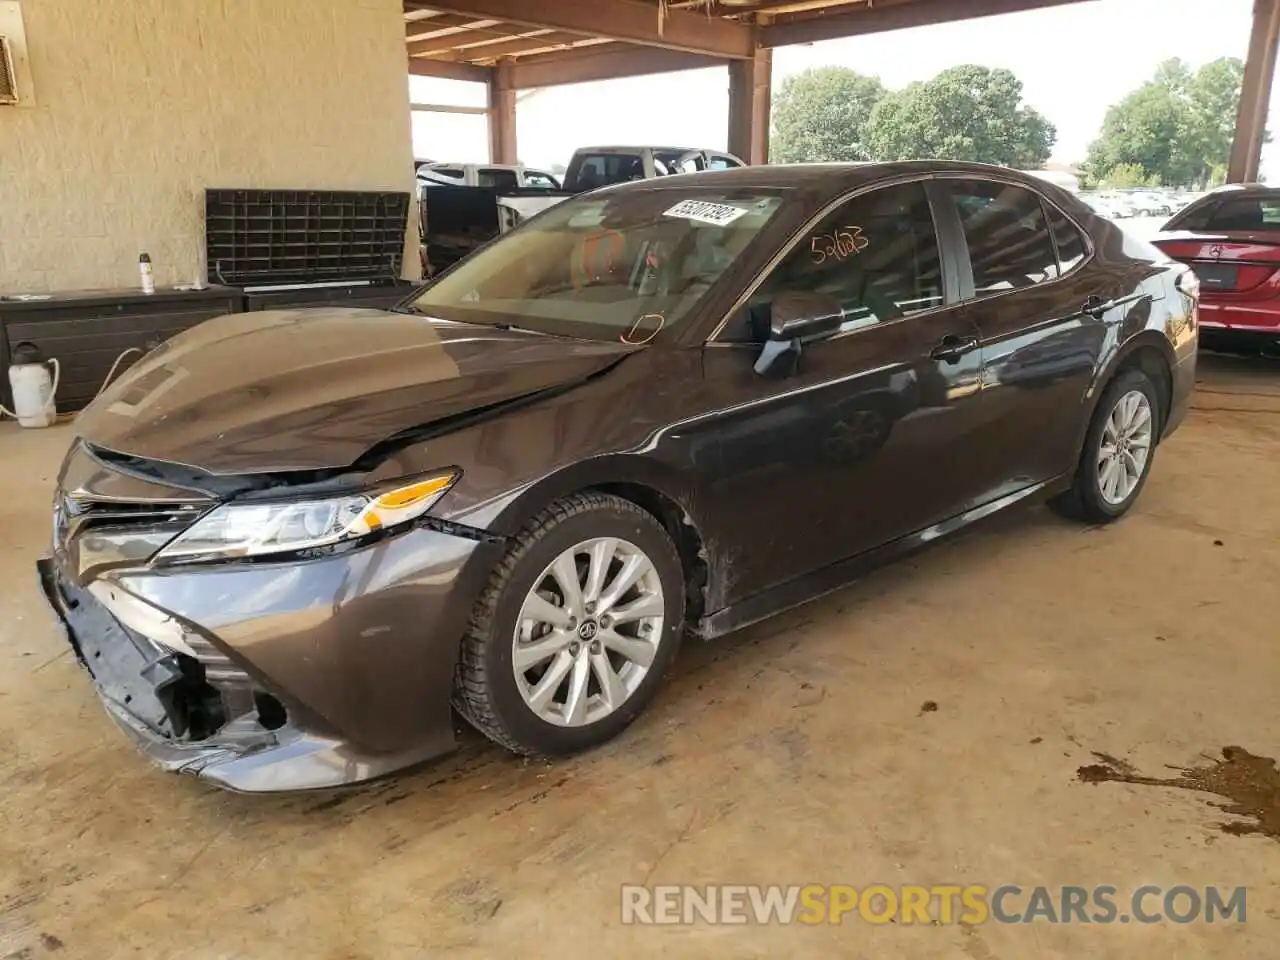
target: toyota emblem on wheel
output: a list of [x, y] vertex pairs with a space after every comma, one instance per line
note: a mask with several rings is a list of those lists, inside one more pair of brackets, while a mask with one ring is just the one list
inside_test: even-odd
[[598, 631], [597, 623], [593, 620], [586, 620], [578, 627], [578, 634], [581, 640], [588, 642], [594, 640]]

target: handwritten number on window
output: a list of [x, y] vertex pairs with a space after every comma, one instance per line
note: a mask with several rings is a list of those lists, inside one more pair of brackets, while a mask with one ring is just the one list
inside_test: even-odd
[[814, 235], [811, 239], [811, 255], [814, 263], [820, 265], [831, 259], [842, 261], [851, 256], [861, 253], [870, 245], [870, 241], [863, 232], [863, 228], [859, 226], [845, 226], [826, 234]]

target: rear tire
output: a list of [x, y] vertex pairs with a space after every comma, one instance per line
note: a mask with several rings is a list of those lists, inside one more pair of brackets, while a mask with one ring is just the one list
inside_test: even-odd
[[1150, 474], [1162, 423], [1158, 392], [1149, 377], [1139, 369], [1122, 370], [1109, 384], [1095, 410], [1083, 447], [1071, 490], [1049, 502], [1052, 509], [1070, 519], [1095, 524], [1111, 523], [1124, 515], [1137, 500]]
[[681, 560], [668, 532], [656, 518], [631, 501], [603, 493], [580, 493], [550, 505], [517, 535], [476, 605], [462, 643], [453, 702], [465, 718], [490, 739], [516, 753], [532, 756], [566, 755], [594, 747], [621, 733], [647, 705], [677, 650], [683, 629], [685, 586]]

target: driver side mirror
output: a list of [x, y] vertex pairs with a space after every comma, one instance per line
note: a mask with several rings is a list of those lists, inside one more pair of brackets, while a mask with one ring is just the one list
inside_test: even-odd
[[784, 292], [775, 297], [770, 305], [770, 326], [768, 338], [755, 365], [755, 371], [762, 375], [790, 375], [796, 371], [804, 343], [832, 336], [839, 331], [845, 319], [843, 308], [833, 297], [818, 293]]

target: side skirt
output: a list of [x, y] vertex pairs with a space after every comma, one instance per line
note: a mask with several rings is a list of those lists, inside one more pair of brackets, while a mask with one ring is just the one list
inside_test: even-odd
[[939, 523], [902, 537], [877, 548], [820, 569], [801, 578], [787, 582], [701, 618], [692, 630], [697, 637], [710, 640], [748, 626], [836, 591], [877, 568], [922, 549], [939, 540], [961, 531], [1018, 503], [1043, 501], [1071, 488], [1072, 476], [1067, 474], [1028, 487]]

